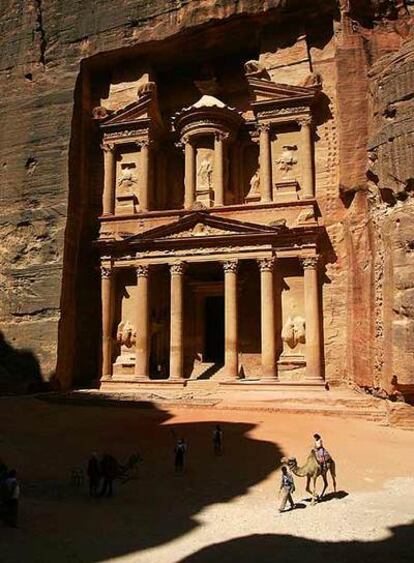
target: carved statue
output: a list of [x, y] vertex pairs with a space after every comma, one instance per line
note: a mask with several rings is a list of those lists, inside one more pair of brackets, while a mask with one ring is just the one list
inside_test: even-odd
[[312, 73], [308, 75], [304, 81], [303, 80], [302, 86], [306, 87], [310, 87], [322, 89], [323, 81], [321, 74], [316, 72], [312, 72]]
[[137, 184], [137, 177], [134, 172], [135, 168], [135, 164], [131, 163], [125, 163], [121, 165], [121, 172], [120, 177], [118, 181], [118, 185], [120, 189], [120, 192], [126, 194], [130, 193], [130, 189], [132, 188], [134, 184]]
[[204, 156], [204, 157], [200, 164], [197, 172], [198, 182], [198, 188], [210, 189], [212, 186], [212, 174], [213, 170], [211, 160], [208, 156]]
[[127, 320], [128, 321], [121, 321], [117, 328], [117, 341], [121, 348], [121, 352], [127, 352], [130, 348], [136, 344], [136, 333], [135, 329], [131, 323]]
[[245, 75], [249, 77], [257, 77], [269, 79], [268, 73], [264, 65], [257, 60], [248, 60], [244, 65]]
[[276, 162], [279, 165], [278, 168], [285, 173], [283, 177], [287, 177], [294, 166], [298, 161], [296, 157], [297, 145], [283, 145], [283, 151], [279, 158]]
[[250, 183], [250, 189], [246, 197], [248, 198], [252, 196], [259, 195], [260, 195], [260, 169], [258, 168], [255, 172], [251, 178]]
[[289, 347], [293, 349], [300, 343], [305, 344], [306, 340], [305, 319], [300, 316], [296, 316], [293, 318], [289, 316], [282, 330], [281, 336], [283, 341], [287, 343]]
[[150, 81], [139, 85], [137, 92], [137, 94], [138, 98], [151, 93], [156, 92], [157, 88], [157, 86], [155, 82]]

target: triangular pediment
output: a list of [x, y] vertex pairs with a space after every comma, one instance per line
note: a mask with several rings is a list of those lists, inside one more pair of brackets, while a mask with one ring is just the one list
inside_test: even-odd
[[127, 238], [124, 241], [129, 243], [136, 242], [180, 240], [191, 239], [202, 239], [214, 237], [222, 237], [250, 235], [274, 235], [280, 232], [287, 230], [283, 225], [273, 226], [264, 225], [249, 223], [231, 219], [219, 217], [205, 212], [195, 212], [189, 214], [178, 220]]
[[288, 105], [297, 104], [310, 105], [314, 99], [317, 93], [314, 87], [293, 86], [285, 84], [277, 83], [267, 79], [253, 77], [248, 79], [249, 88], [253, 99], [253, 105], [267, 104], [270, 103], [281, 105], [285, 104]]

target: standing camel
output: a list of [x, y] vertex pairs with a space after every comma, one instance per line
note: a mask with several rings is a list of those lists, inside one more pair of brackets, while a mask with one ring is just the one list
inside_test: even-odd
[[[306, 462], [302, 467], [298, 466], [296, 458], [290, 458], [285, 461], [292, 473], [299, 477], [306, 477], [307, 481], [306, 484], [306, 491], [312, 495], [312, 504], [315, 504], [317, 498], [316, 489], [317, 477], [322, 476], [324, 486], [320, 498], [323, 497], [328, 486], [327, 473], [330, 472], [332, 478], [334, 490], [336, 493], [336, 471], [334, 459], [330, 459], [326, 464], [321, 465], [318, 461], [313, 450], [308, 457]], [[310, 483], [312, 479], [313, 491], [310, 490]]]

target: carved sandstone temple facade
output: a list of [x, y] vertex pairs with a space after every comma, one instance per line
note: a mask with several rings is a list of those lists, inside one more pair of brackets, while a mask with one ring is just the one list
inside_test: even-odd
[[101, 227], [95, 244], [100, 253], [102, 284], [102, 370], [100, 385], [101, 389], [128, 388], [150, 383], [183, 385], [195, 380], [213, 379], [225, 385], [242, 383], [324, 385], [323, 314], [324, 263], [330, 258], [315, 191], [314, 146], [322, 87], [320, 76], [310, 75], [301, 86], [275, 83], [259, 61], [246, 60], [234, 106], [221, 99], [214, 74], [194, 82], [199, 92], [192, 104], [178, 108], [168, 116], [160, 105], [157, 82], [146, 77], [139, 86], [136, 99], [111, 111], [104, 104], [94, 109], [93, 116], [100, 130], [104, 164]]

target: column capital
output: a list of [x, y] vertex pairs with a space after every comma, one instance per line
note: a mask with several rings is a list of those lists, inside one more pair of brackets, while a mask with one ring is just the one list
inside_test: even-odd
[[319, 256], [309, 256], [311, 257], [306, 257], [300, 258], [300, 260], [304, 269], [317, 269], [319, 262]]
[[137, 278], [142, 277], [148, 277], [149, 273], [149, 266], [147, 265], [142, 265], [140, 264], [136, 266], [136, 274]]
[[170, 264], [169, 266], [171, 275], [183, 275], [185, 271], [187, 264], [184, 262], [178, 262], [180, 263]]
[[151, 139], [147, 138], [148, 139], [142, 139], [135, 141], [136, 146], [141, 149], [144, 148], [149, 148], [153, 145], [153, 141]]
[[312, 118], [313, 117], [309, 115], [297, 119], [296, 121], [297, 123], [301, 128], [305, 126], [311, 126], [313, 122]]
[[275, 257], [271, 257], [269, 258], [257, 259], [257, 262], [261, 271], [273, 271], [276, 263], [276, 259]]
[[269, 132], [271, 128], [271, 123], [265, 122], [259, 122], [257, 126], [257, 128], [260, 133], [265, 132]]
[[237, 259], [230, 259], [232, 260], [224, 261], [222, 263], [223, 269], [225, 273], [231, 272], [232, 273], [236, 273], [238, 268], [239, 262]]
[[115, 149], [115, 145], [116, 144], [112, 143], [103, 142], [100, 146], [101, 149], [105, 152], [109, 153], [114, 151]]
[[101, 278], [104, 279], [109, 279], [114, 276], [114, 268], [110, 266], [101, 266], [100, 268], [101, 274]]
[[221, 131], [215, 131], [214, 134], [214, 139], [217, 141], [227, 141], [229, 137], [229, 133], [228, 133]]

